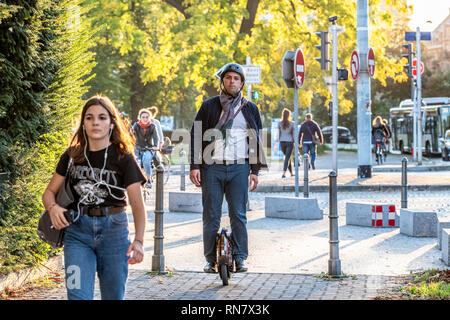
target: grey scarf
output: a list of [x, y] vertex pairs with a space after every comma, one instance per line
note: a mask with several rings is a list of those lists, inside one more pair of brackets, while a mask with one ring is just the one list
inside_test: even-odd
[[224, 136], [226, 130], [232, 127], [234, 116], [234, 108], [238, 105], [240, 101], [242, 105], [246, 105], [247, 101], [242, 95], [241, 92], [235, 97], [228, 95], [222, 90], [220, 93], [220, 102], [222, 107], [223, 113], [218, 122], [215, 128], [221, 130]]

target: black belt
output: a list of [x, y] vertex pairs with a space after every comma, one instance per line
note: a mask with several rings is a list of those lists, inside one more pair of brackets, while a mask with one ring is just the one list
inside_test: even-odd
[[93, 207], [81, 206], [80, 209], [80, 214], [85, 215], [87, 215], [93, 217], [98, 217], [105, 216], [113, 214], [118, 214], [124, 211], [125, 207]]
[[221, 165], [225, 165], [225, 166], [237, 164], [243, 164], [248, 163], [248, 159], [240, 159], [238, 160], [223, 160], [221, 164], [220, 162], [216, 162], [213, 164]]

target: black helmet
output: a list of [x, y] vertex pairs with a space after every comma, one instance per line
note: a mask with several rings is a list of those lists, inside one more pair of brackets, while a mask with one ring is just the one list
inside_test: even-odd
[[220, 78], [222, 82], [226, 73], [229, 72], [235, 72], [239, 74], [240, 74], [242, 82], [245, 83], [245, 74], [244, 70], [242, 66], [236, 63], [230, 63], [226, 64], [215, 74], [217, 78]]

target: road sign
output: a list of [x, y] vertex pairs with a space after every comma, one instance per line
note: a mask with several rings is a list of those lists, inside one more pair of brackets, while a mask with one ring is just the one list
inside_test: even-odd
[[[417, 75], [417, 60], [415, 57], [412, 62], [412, 68], [413, 66], [412, 72], [412, 74], [415, 78]], [[421, 74], [423, 74], [424, 70], [424, 64], [425, 63], [421, 62]]]
[[360, 63], [359, 54], [358, 50], [354, 50], [352, 53], [351, 57], [350, 66], [351, 75], [353, 80], [356, 80], [359, 74], [360, 67]]
[[303, 53], [301, 49], [297, 49], [295, 53], [294, 60], [294, 70], [295, 82], [298, 88], [301, 88], [303, 85], [305, 74], [305, 66]]
[[374, 76], [375, 68], [375, 57], [374, 52], [372, 48], [369, 48], [369, 50], [367, 56], [367, 66], [370, 77], [372, 77]]
[[[416, 32], [405, 32], [405, 41], [416, 41]], [[426, 41], [430, 41], [431, 39], [431, 32], [420, 32], [420, 40]]]
[[245, 80], [246, 84], [260, 84], [261, 82], [261, 67], [259, 66], [247, 65], [243, 65], [244, 70], [245, 74]]

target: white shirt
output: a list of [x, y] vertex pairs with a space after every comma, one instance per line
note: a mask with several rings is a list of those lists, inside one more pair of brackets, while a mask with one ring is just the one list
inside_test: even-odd
[[[232, 127], [226, 131], [226, 143], [224, 148], [224, 139], [216, 139], [214, 147], [214, 153], [212, 159], [216, 162], [222, 162], [227, 160], [231, 161], [234, 160], [238, 160], [248, 158], [247, 124], [241, 110], [237, 115], [233, 121]], [[240, 103], [234, 108], [234, 113], [236, 113], [240, 107]], [[223, 113], [222, 110], [221, 117]]]

